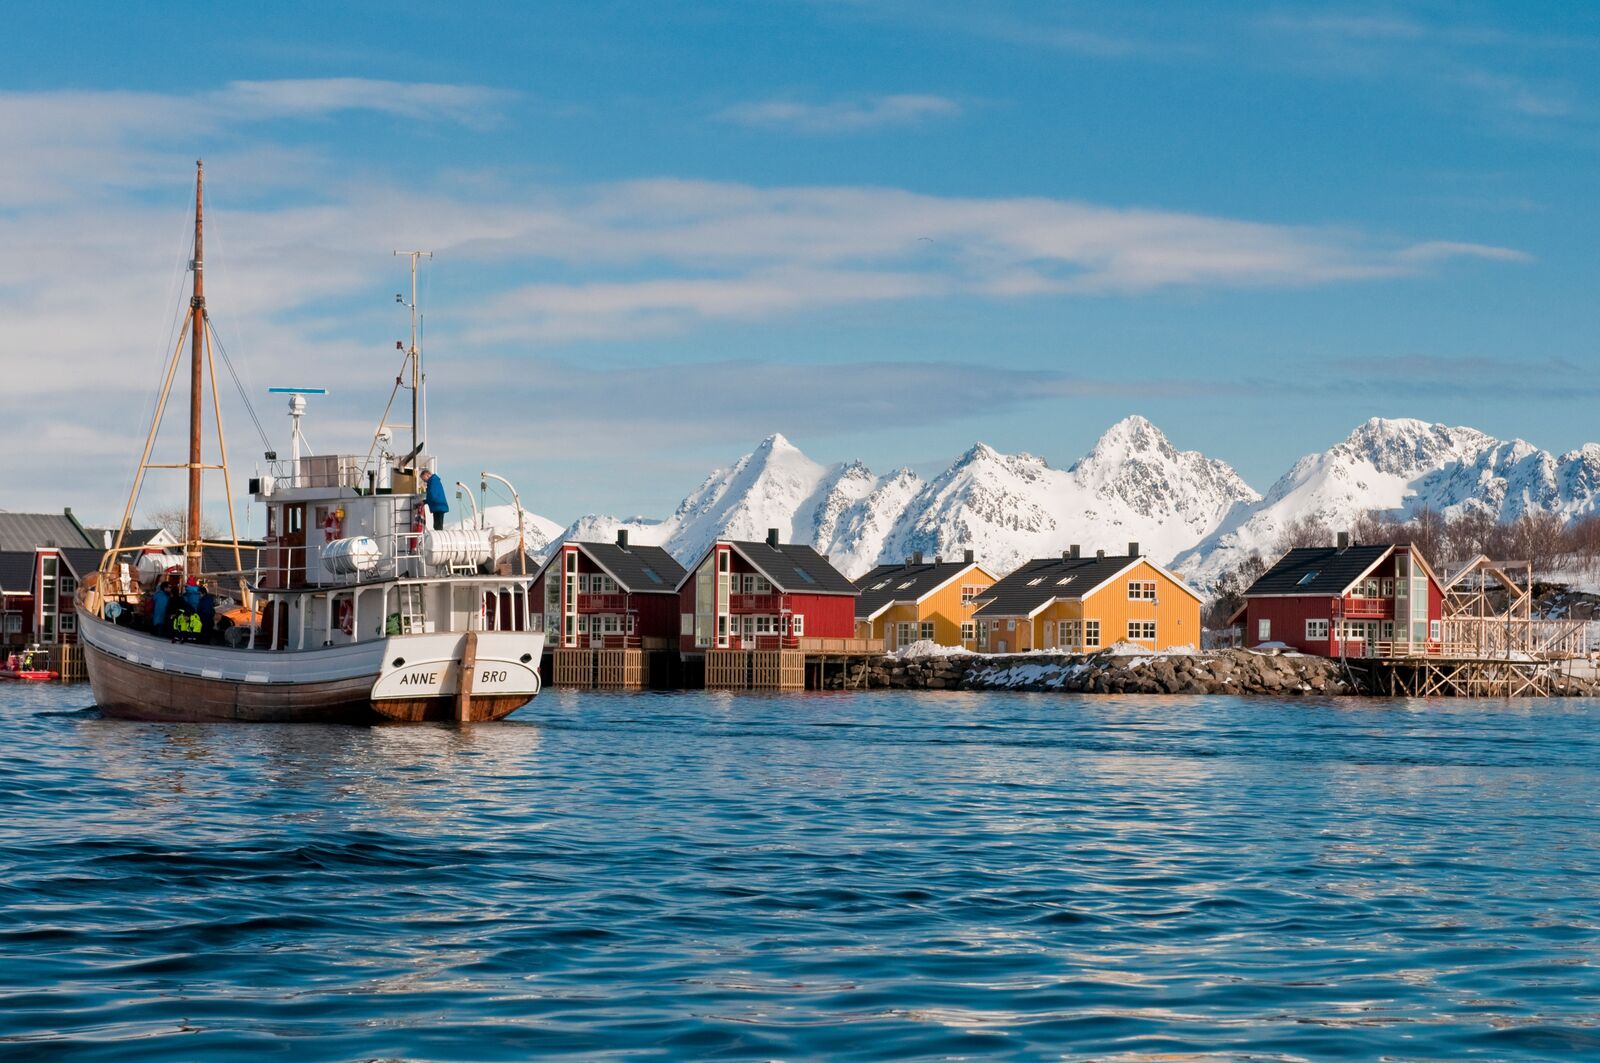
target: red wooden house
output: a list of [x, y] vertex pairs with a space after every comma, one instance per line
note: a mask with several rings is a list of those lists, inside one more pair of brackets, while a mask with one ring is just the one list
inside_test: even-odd
[[620, 530], [614, 543], [564, 541], [539, 570], [531, 587], [532, 601], [543, 602], [548, 647], [554, 649], [672, 648], [679, 633], [678, 587], [686, 571], [661, 547], [630, 545], [627, 530]]
[[1404, 656], [1442, 653], [1444, 591], [1436, 575], [1416, 547], [1401, 544], [1351, 545], [1342, 533], [1339, 546], [1296, 548], [1284, 555], [1246, 591], [1242, 615], [1244, 639], [1247, 647], [1276, 642], [1318, 656]]
[[802, 638], [852, 638], [855, 633], [855, 606], [858, 592], [853, 584], [810, 546], [779, 543], [777, 529], [771, 529], [765, 542], [716, 540], [678, 585], [681, 618], [680, 649], [687, 654], [702, 653], [709, 649], [775, 650], [800, 648]]

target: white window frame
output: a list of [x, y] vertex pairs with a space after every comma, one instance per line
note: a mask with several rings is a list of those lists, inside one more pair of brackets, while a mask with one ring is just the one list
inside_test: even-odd
[[932, 641], [935, 639], [935, 624], [931, 621], [922, 621], [919, 627], [919, 636], [921, 640]]
[[1152, 620], [1127, 620], [1127, 641], [1152, 642], [1156, 641], [1156, 622]]
[[1305, 624], [1305, 637], [1307, 641], [1326, 641], [1329, 637], [1329, 619], [1306, 619]]
[[1151, 580], [1129, 580], [1127, 584], [1127, 596], [1129, 601], [1155, 601], [1157, 597], [1157, 581]]
[[971, 642], [977, 641], [977, 624], [973, 621], [962, 621], [960, 629], [960, 635], [962, 643]]
[[1083, 619], [1082, 645], [1086, 647], [1096, 647], [1101, 645], [1100, 624], [1099, 619]]
[[1438, 642], [1442, 640], [1442, 624], [1440, 619], [1430, 619], [1429, 624], [1429, 641]]
[[1257, 642], [1260, 643], [1271, 641], [1271, 622], [1270, 618], [1258, 618], [1257, 635]]
[[791, 620], [791, 629], [793, 637], [802, 637], [804, 634], [804, 614], [793, 614]]

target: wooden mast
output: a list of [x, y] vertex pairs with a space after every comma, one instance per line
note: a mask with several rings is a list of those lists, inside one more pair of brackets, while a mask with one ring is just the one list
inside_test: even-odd
[[197, 161], [193, 266], [193, 285], [190, 314], [191, 334], [188, 482], [187, 512], [185, 534], [185, 576], [197, 579], [201, 574], [203, 539], [201, 528], [202, 468], [203, 371], [202, 352], [205, 341], [205, 303], [203, 279], [203, 161]]

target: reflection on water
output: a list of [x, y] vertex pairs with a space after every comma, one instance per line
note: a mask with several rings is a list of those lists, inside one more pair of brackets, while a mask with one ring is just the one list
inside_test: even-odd
[[1223, 1052], [1264, 1057], [1579, 1057], [1599, 1052], [1600, 842], [1592, 825], [1600, 703], [1397, 703], [983, 695], [546, 695], [505, 722], [466, 729], [159, 725], [103, 720], [86, 708], [86, 688], [0, 688], [6, 760], [0, 784], [0, 1056], [48, 1055], [65, 1040], [88, 1058], [250, 1058], [288, 1045], [303, 1060], [383, 1057], [509, 1059], [548, 1055], [863, 1057], [990, 1054], [1126, 1058]]

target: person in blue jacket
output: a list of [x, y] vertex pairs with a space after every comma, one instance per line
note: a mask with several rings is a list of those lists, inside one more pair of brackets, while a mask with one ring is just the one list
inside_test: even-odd
[[153, 607], [151, 615], [151, 624], [152, 632], [165, 635], [171, 603], [171, 596], [166, 584], [162, 582], [157, 585], [152, 595]]
[[446, 497], [445, 486], [442, 478], [425, 469], [421, 474], [425, 490], [425, 502], [433, 517], [433, 530], [443, 530], [445, 514], [449, 511], [449, 505]]

